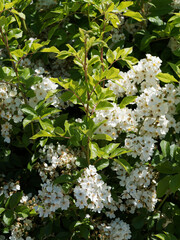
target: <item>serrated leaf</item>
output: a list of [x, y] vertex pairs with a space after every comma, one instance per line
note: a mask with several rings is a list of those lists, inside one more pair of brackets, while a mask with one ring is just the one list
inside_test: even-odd
[[165, 83], [179, 82], [174, 78], [175, 77], [167, 73], [160, 73], [155, 76], [161, 81]]

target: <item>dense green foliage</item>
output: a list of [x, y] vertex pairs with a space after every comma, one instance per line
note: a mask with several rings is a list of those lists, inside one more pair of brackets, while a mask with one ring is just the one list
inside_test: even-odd
[[1, 126], [0, 149], [0, 239], [22, 240], [41, 239], [57, 240], [104, 239], [123, 240], [127, 239], [142, 240], [176, 240], [180, 239], [180, 120], [180, 87], [179, 83], [180, 73], [180, 4], [178, 0], [140, 0], [128, 1], [106, 0], [0, 0], [0, 122]]

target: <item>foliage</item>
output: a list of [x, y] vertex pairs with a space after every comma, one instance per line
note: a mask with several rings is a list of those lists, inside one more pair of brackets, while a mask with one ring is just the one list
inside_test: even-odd
[[48, 0], [1, 0], [0, 5], [0, 118], [1, 129], [0, 174], [0, 239], [47, 239], [64, 240], [97, 239], [173, 240], [180, 239], [180, 231], [178, 227], [180, 219], [180, 93], [179, 79], [180, 75], [180, 29], [180, 6], [178, 0], [136, 0], [132, 1], [102, 0]]

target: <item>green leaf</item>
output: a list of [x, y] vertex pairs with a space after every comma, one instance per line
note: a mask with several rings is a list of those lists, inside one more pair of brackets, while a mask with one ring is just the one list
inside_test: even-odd
[[175, 77], [167, 73], [160, 73], [155, 76], [161, 81], [165, 83], [179, 82], [174, 78]]
[[31, 116], [33, 115], [29, 115], [25, 118], [24, 118], [23, 122], [23, 126], [24, 128], [33, 121], [39, 119], [36, 117]]
[[88, 62], [88, 66], [90, 66], [98, 62], [100, 62], [100, 57], [95, 55], [93, 56], [92, 56], [90, 60]]
[[56, 89], [52, 90], [48, 91], [48, 92], [45, 98], [45, 101], [56, 94], [56, 93], [60, 92], [60, 89]]
[[166, 194], [169, 189], [170, 176], [165, 176], [165, 177], [161, 179], [158, 183], [157, 188], [157, 197], [160, 198], [164, 196]]
[[65, 183], [72, 182], [72, 177], [69, 175], [62, 175], [58, 177], [54, 180], [55, 185], [56, 184], [61, 183]]
[[180, 79], [180, 67], [175, 64], [168, 62], [168, 63], [174, 71], [178, 76]]
[[61, 99], [65, 102], [69, 100], [74, 94], [73, 92], [67, 91], [61, 94]]
[[174, 144], [170, 146], [170, 153], [171, 159], [174, 159], [176, 154], [176, 150], [178, 149], [178, 146]]
[[50, 133], [44, 130], [40, 130], [37, 134], [33, 135], [30, 139], [33, 139], [34, 140], [41, 137], [56, 137], [56, 135]]
[[94, 134], [92, 138], [95, 140], [103, 140], [112, 141], [113, 139], [113, 138], [106, 134], [95, 134], [95, 136]]
[[119, 164], [129, 173], [131, 172], [131, 165], [124, 159], [112, 159]]
[[104, 153], [99, 147], [97, 143], [93, 142], [89, 142], [90, 154], [90, 159], [94, 159], [98, 156], [99, 157], [103, 157]]
[[42, 119], [44, 120], [39, 119], [39, 122], [41, 126], [43, 129], [44, 130], [49, 132], [53, 132], [54, 130], [53, 124], [52, 123], [50, 119]]
[[16, 11], [15, 9], [11, 9], [11, 13], [13, 13], [17, 15], [24, 20], [25, 20], [26, 17], [24, 16], [26, 15], [21, 12]]
[[0, 214], [4, 212], [5, 210], [5, 208], [1, 208], [0, 206]]
[[170, 189], [174, 194], [180, 187], [180, 173], [178, 174], [177, 174], [173, 176], [171, 176], [170, 183], [169, 182]]
[[111, 64], [113, 63], [115, 58], [114, 54], [112, 50], [108, 49], [107, 54], [106, 52], [106, 57], [107, 61]]
[[34, 117], [38, 117], [37, 113], [36, 112], [33, 108], [28, 105], [23, 105], [21, 109], [23, 113], [28, 114], [26, 115], [30, 115]]
[[118, 148], [114, 150], [114, 151], [110, 156], [110, 158], [113, 158], [119, 156], [123, 154], [125, 154], [129, 152], [131, 152], [131, 150], [128, 150], [124, 148]]
[[26, 206], [17, 206], [15, 210], [16, 214], [17, 212], [18, 217], [27, 218], [29, 215], [30, 209]]
[[41, 51], [41, 52], [52, 53], [60, 54], [61, 52], [55, 47], [53, 46], [49, 48], [43, 48]]
[[119, 73], [119, 69], [113, 67], [108, 70], [104, 71], [103, 76], [104, 77], [106, 77], [106, 79], [115, 79], [115, 78], [119, 79], [120, 78]]
[[11, 29], [8, 33], [8, 40], [12, 40], [10, 39], [15, 38], [17, 39], [22, 37], [23, 31], [22, 30], [18, 28], [13, 28], [15, 29]]
[[111, 109], [113, 106], [110, 102], [106, 101], [100, 101], [96, 107], [96, 110], [104, 110]]
[[134, 12], [129, 10], [127, 11], [122, 15], [129, 17], [130, 17], [140, 22], [144, 20], [142, 16], [139, 12]]
[[138, 96], [128, 96], [124, 98], [123, 99], [120, 104], [119, 106], [121, 109], [125, 107], [127, 107], [125, 106], [133, 102], [134, 102], [137, 97]]
[[13, 224], [15, 217], [14, 219], [14, 214], [13, 210], [8, 209], [4, 212], [3, 217], [3, 222], [8, 226], [12, 225], [12, 222]]
[[143, 216], [140, 215], [138, 216], [133, 218], [132, 223], [132, 224], [135, 229], [140, 229], [144, 226], [146, 218], [145, 220], [145, 216], [141, 215]]
[[152, 40], [157, 38], [157, 36], [155, 36], [147, 32], [142, 39], [140, 45], [140, 49], [141, 51], [147, 48], [151, 42]]
[[17, 60], [22, 57], [25, 55], [23, 54], [26, 54], [23, 50], [19, 49], [15, 49], [17, 50], [11, 51], [11, 53], [12, 57], [16, 60]]
[[73, 55], [71, 54], [73, 53], [63, 50], [65, 51], [61, 51], [57, 56], [58, 59], [65, 59]]
[[64, 135], [64, 130], [60, 127], [56, 127], [54, 131], [54, 133], [60, 135], [60, 136]]
[[172, 174], [179, 173], [180, 171], [180, 167], [177, 163], [173, 163], [173, 164], [168, 160], [166, 161], [164, 161], [159, 164], [155, 167], [160, 173], [168, 174]]
[[160, 18], [159, 16], [155, 16], [153, 17], [148, 17], [148, 20], [152, 23], [158, 26], [162, 26], [164, 23]]
[[98, 172], [99, 171], [109, 166], [109, 159], [103, 159], [99, 160], [95, 165]]
[[17, 206], [21, 199], [23, 195], [23, 194], [22, 190], [21, 192], [17, 192], [12, 195], [9, 200], [9, 205], [11, 209], [15, 208]]
[[164, 140], [163, 139], [160, 143], [161, 149], [162, 152], [164, 157], [166, 157], [170, 156], [170, 143]]
[[100, 148], [108, 154], [111, 154], [112, 153], [117, 149], [120, 144], [118, 143], [111, 143], [102, 148]]
[[0, 27], [4, 27], [7, 23], [6, 17], [5, 16], [1, 16], [0, 19]]
[[133, 1], [125, 1], [127, 2], [124, 1], [120, 3], [117, 8], [120, 12], [125, 11], [126, 11], [129, 6], [133, 5]]
[[150, 9], [150, 16], [162, 16], [166, 14], [169, 14], [172, 10], [172, 5], [171, 7], [172, 0], [152, 0], [151, 3], [152, 3], [152, 7]]
[[3, 2], [5, 1], [1, 0], [0, 3], [0, 12], [3, 11], [4, 7], [4, 3]]
[[41, 118], [44, 118], [50, 115], [52, 115], [60, 112], [62, 111], [54, 108], [44, 108], [46, 109], [42, 109], [41, 113], [40, 111]]
[[166, 234], [159, 233], [161, 234], [156, 234], [155, 236], [160, 239], [163, 240], [177, 240], [177, 239], [174, 235], [167, 232], [163, 232]]

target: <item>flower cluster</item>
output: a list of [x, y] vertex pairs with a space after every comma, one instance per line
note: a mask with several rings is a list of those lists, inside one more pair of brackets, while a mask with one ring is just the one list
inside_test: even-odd
[[107, 121], [99, 127], [96, 132], [101, 134], [104, 133], [110, 136], [114, 139], [116, 139], [121, 132], [125, 131], [130, 132], [128, 131], [132, 131], [136, 132], [137, 130], [137, 124], [136, 119], [132, 110], [127, 108], [125, 108], [121, 109], [117, 104], [113, 103], [113, 107], [111, 109], [105, 110], [97, 110], [96, 113], [96, 117], [93, 119], [95, 123], [98, 123], [105, 120]]
[[12, 225], [11, 228], [11, 236], [8, 238], [11, 240], [32, 240], [35, 238], [30, 238], [32, 237], [28, 236], [28, 231], [30, 231], [32, 227], [32, 221], [29, 219], [25, 219], [24, 218], [23, 223], [21, 221], [17, 221], [16, 224]]
[[176, 9], [180, 10], [180, 0], [173, 0], [171, 5], [172, 5], [173, 8]]
[[[157, 202], [156, 191], [155, 185], [156, 187], [155, 174], [153, 173], [153, 169], [152, 167], [140, 164], [136, 164], [134, 169], [131, 171], [129, 175], [127, 173], [125, 169], [120, 165], [115, 162], [114, 161], [112, 168], [112, 170], [116, 171], [120, 186], [125, 187], [125, 189], [121, 195], [121, 200], [123, 200], [122, 206], [122, 210], [124, 210], [125, 205], [125, 209], [131, 213], [135, 212], [136, 208], [141, 208], [145, 207], [148, 211], [153, 211]], [[120, 211], [121, 209], [121, 202], [120, 204]]]
[[40, 154], [40, 157], [42, 164], [39, 169], [39, 173], [42, 179], [42, 181], [44, 181], [48, 178], [48, 174], [49, 174], [51, 179], [53, 179], [55, 177], [59, 176], [59, 174], [57, 170], [60, 169], [60, 170], [67, 173], [71, 171], [76, 168], [76, 164], [75, 163], [77, 159], [77, 156], [80, 154], [77, 150], [76, 154], [72, 149], [67, 148], [65, 145], [61, 145], [59, 144], [55, 145], [51, 143], [52, 144], [46, 145], [41, 149], [39, 150]]
[[50, 180], [48, 180], [42, 184], [41, 185], [42, 189], [38, 191], [38, 196], [39, 202], [37, 199], [37, 205], [35, 208], [35, 210], [39, 213], [39, 217], [41, 217], [45, 218], [49, 216], [50, 217], [52, 217], [54, 213], [57, 209], [66, 210], [67, 210], [70, 204], [69, 196], [65, 194], [61, 186], [53, 184], [54, 183]]
[[156, 141], [152, 138], [149, 136], [137, 136], [134, 134], [129, 134], [127, 138], [125, 140], [125, 146], [126, 148], [132, 150], [126, 154], [129, 155], [130, 155], [135, 158], [138, 156], [139, 156], [142, 161], [148, 161], [150, 160], [154, 150], [155, 145], [154, 145]]
[[100, 231], [100, 239], [105, 240], [124, 240], [131, 239], [131, 233], [129, 224], [125, 223], [124, 221], [119, 219], [120, 218], [116, 218], [116, 219], [112, 221], [108, 224], [104, 224], [104, 223], [98, 226], [98, 227]]
[[[13, 182], [12, 180], [8, 182], [3, 181], [2, 184], [2, 186], [0, 188], [0, 195], [4, 194], [6, 199], [7, 198], [9, 197], [21, 189], [20, 186], [20, 185], [19, 181]], [[4, 178], [4, 176], [1, 177]]]
[[4, 140], [5, 142], [10, 143], [10, 132], [12, 129], [12, 123], [17, 123], [21, 122], [24, 117], [22, 112], [20, 108], [21, 105], [24, 104], [24, 100], [21, 93], [18, 93], [17, 88], [16, 86], [12, 84], [13, 85], [2, 83], [0, 83], [0, 116], [2, 119], [4, 123], [4, 124], [1, 125], [1, 134], [4, 138]]
[[111, 187], [107, 186], [107, 184], [103, 181], [101, 177], [97, 172], [96, 168], [92, 165], [89, 165], [89, 167], [85, 169], [83, 173], [79, 179], [78, 177], [78, 184], [75, 186], [74, 191], [74, 195], [76, 199], [75, 205], [79, 208], [81, 209], [86, 207], [90, 209], [94, 212], [96, 212], [100, 213], [104, 206], [112, 201], [111, 192]]
[[[171, 50], [172, 52], [178, 50], [180, 47], [180, 41], [179, 43], [178, 39], [171, 37], [169, 41], [168, 46]], [[180, 7], [180, 2], [179, 4], [179, 9]]]
[[[42, 82], [39, 83], [32, 86], [31, 88], [34, 92], [36, 96], [31, 98], [30, 97], [29, 104], [32, 107], [36, 106], [39, 101], [44, 100], [44, 99], [49, 91], [54, 90], [58, 88], [58, 85], [52, 82], [48, 77], [43, 77], [42, 75]], [[59, 103], [59, 99], [57, 95], [54, 95], [47, 99], [47, 102], [56, 107], [58, 107], [60, 102]]]
[[105, 85], [109, 88], [114, 91], [114, 92], [117, 96], [118, 97], [123, 97], [125, 93], [127, 96], [131, 95], [135, 95], [138, 91], [138, 85], [142, 84], [141, 85], [141, 91], [149, 87], [155, 87], [155, 89], [158, 85], [158, 80], [156, 76], [160, 71], [161, 73], [160, 67], [162, 62], [159, 57], [155, 57], [150, 55], [151, 54], [147, 54], [145, 58], [140, 60], [137, 65], [133, 66], [133, 68], [127, 72], [120, 72], [120, 74], [121, 78], [115, 82], [111, 81], [113, 80], [108, 80], [108, 83]]

